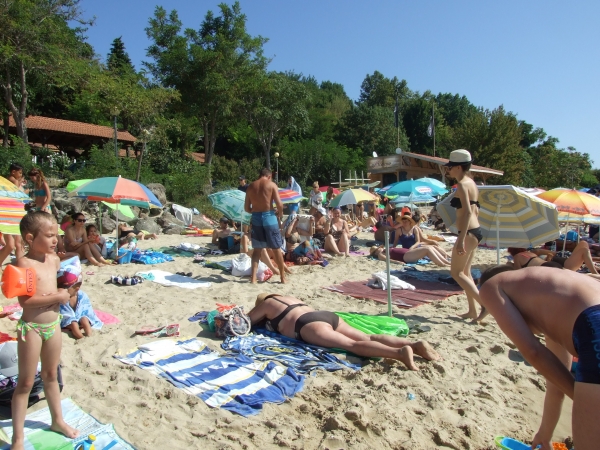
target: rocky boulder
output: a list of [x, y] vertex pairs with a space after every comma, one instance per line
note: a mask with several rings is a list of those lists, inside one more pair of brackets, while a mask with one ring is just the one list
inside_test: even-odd
[[201, 215], [194, 215], [192, 221], [192, 226], [198, 227], [200, 229], [210, 229], [214, 227], [214, 225], [210, 224], [210, 223], [203, 219]]
[[76, 197], [67, 198], [69, 197], [54, 197], [53, 200], [55, 208], [60, 211], [67, 213], [71, 211], [75, 212], [79, 212], [83, 211], [87, 203], [87, 199]]
[[183, 227], [184, 227], [185, 224], [174, 216], [169, 212], [165, 212], [156, 220], [157, 224], [164, 228], [168, 228], [172, 226], [173, 225], [177, 225]]
[[110, 218], [107, 213], [103, 213], [102, 218], [102, 232], [105, 233], [112, 233], [116, 228], [116, 221]]
[[160, 234], [162, 230], [161, 226], [158, 225], [154, 220], [149, 218], [144, 218], [146, 219], [139, 219], [136, 224], [136, 229], [146, 231], [150, 233]]
[[146, 185], [146, 186], [157, 198], [161, 203], [164, 207], [167, 201], [166, 195], [166, 191], [165, 187], [161, 184], [157, 183], [151, 183]]
[[169, 235], [180, 235], [185, 230], [184, 226], [172, 224], [170, 227], [166, 228], [163, 229], [163, 233]]

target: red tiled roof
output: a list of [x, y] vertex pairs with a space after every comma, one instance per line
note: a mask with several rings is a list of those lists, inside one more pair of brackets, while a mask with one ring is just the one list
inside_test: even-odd
[[201, 153], [193, 152], [189, 155], [191, 155], [192, 159], [200, 163], [205, 163], [205, 153]]
[[[114, 139], [114, 129], [111, 127], [96, 125], [73, 121], [37, 116], [30, 116], [25, 119], [26, 127], [33, 130], [43, 130], [54, 131], [78, 135], [92, 136], [110, 139]], [[123, 142], [134, 143], [137, 139], [127, 131], [118, 131], [117, 135], [117, 139]], [[14, 119], [11, 115], [9, 121], [9, 127], [16, 127]]]

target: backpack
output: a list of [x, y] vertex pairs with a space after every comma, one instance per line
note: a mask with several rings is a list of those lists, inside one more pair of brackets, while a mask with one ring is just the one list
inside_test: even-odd
[[[4, 387], [0, 387], [0, 416], [9, 418], [12, 417], [11, 405], [13, 396], [17, 383], [18, 376], [7, 378], [7, 382]], [[33, 386], [30, 393], [28, 404], [28, 408], [40, 401], [40, 395], [43, 391], [43, 381], [38, 371], [35, 377]], [[62, 392], [64, 386], [62, 376], [61, 368], [60, 364], [57, 368], [57, 377], [60, 391]]]

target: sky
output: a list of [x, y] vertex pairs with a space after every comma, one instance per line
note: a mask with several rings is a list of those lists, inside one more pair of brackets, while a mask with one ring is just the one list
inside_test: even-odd
[[[596, 115], [600, 101], [600, 29], [598, 22], [600, 3], [596, 0], [566, 2], [554, 0], [453, 1], [431, 0], [240, 0], [242, 11], [247, 17], [247, 32], [253, 36], [260, 35], [269, 39], [264, 47], [265, 55], [272, 59], [269, 70], [288, 71], [314, 76], [319, 81], [330, 81], [342, 84], [350, 98], [357, 100], [364, 77], [377, 71], [389, 78], [405, 79], [412, 91], [465, 95], [475, 106], [492, 109], [501, 105], [535, 127], [542, 127], [548, 135], [558, 138], [560, 148], [574, 147], [580, 152], [590, 154], [596, 168], [600, 168], [600, 140], [595, 137], [598, 130]], [[107, 56], [113, 39], [121, 36], [130, 57], [137, 69], [141, 69], [149, 43], [145, 30], [156, 6], [162, 6], [168, 11], [176, 9], [185, 28], [199, 29], [207, 11], [219, 12], [219, 1], [209, 0], [82, 0], [80, 4], [87, 18], [96, 17], [95, 25], [87, 30], [88, 41], [103, 60]]]

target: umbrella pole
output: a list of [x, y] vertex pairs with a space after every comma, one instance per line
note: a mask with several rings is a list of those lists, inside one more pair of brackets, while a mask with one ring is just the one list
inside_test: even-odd
[[99, 217], [98, 220], [100, 235], [102, 235], [102, 202], [98, 202]]
[[497, 259], [497, 263], [499, 266], [500, 262], [500, 233], [499, 229], [500, 223], [499, 219], [500, 209], [500, 204], [497, 205], [496, 220], [496, 239]]
[[563, 255], [566, 247], [566, 243], [568, 231], [569, 221], [570, 217], [570, 213], [568, 213], [567, 218], [567, 220], [565, 230], [565, 236], [563, 240], [563, 250], [562, 248], [563, 253]]
[[389, 242], [389, 231], [384, 231], [385, 239], [386, 264], [387, 288], [388, 313], [388, 317], [392, 317], [392, 305], [391, 286], [391, 282], [390, 265]]

